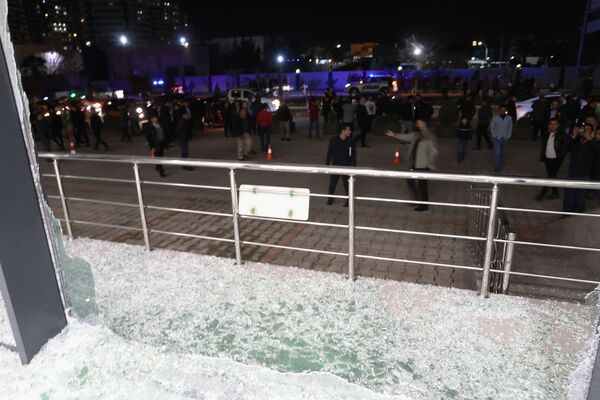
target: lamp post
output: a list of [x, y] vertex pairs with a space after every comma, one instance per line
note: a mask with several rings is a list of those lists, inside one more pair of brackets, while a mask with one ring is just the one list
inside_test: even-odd
[[489, 51], [487, 46], [484, 42], [475, 40], [473, 40], [472, 43], [472, 47], [474, 47], [483, 46], [485, 50], [485, 58], [486, 62], [487, 62], [489, 58], [488, 56]]
[[279, 97], [283, 97], [283, 93], [282, 74], [282, 67], [284, 59], [285, 58], [281, 55], [278, 55], [277, 58], [277, 62], [279, 65]]

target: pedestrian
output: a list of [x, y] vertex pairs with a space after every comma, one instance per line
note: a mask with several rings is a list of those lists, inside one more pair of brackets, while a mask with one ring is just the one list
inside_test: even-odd
[[476, 130], [477, 134], [477, 143], [474, 149], [479, 150], [481, 149], [482, 138], [485, 139], [489, 149], [493, 149], [493, 145], [488, 132], [490, 124], [493, 114], [491, 106], [489, 100], [486, 98], [482, 98], [482, 103], [480, 108], [477, 114], [477, 126]]
[[[146, 141], [150, 150], [151, 155], [154, 157], [163, 157], [166, 143], [166, 137], [163, 129], [159, 121], [159, 117], [156, 112], [151, 112], [150, 121], [144, 123], [142, 129], [145, 135]], [[163, 166], [158, 163], [155, 167], [161, 177], [166, 177]]]
[[52, 134], [50, 121], [48, 120], [49, 114], [44, 112], [44, 110], [40, 110], [36, 116], [36, 125], [35, 123], [36, 133], [38, 138], [45, 152], [51, 152], [51, 138]]
[[259, 134], [257, 121], [258, 115], [262, 109], [262, 105], [260, 93], [259, 95], [258, 93], [254, 100], [250, 105], [252, 113], [251, 112], [252, 118], [251, 122], [253, 133]]
[[257, 123], [261, 142], [261, 151], [266, 152], [270, 144], [270, 140], [271, 130], [273, 120], [271, 112], [268, 112], [267, 105], [263, 104], [261, 110], [258, 115], [257, 119]]
[[71, 120], [73, 124], [76, 143], [78, 146], [84, 144], [89, 147], [90, 143], [89, 138], [86, 131], [85, 122], [85, 117], [83, 112], [77, 103], [73, 103], [70, 114]]
[[538, 99], [533, 102], [532, 107], [531, 115], [532, 127], [532, 140], [536, 141], [540, 134], [546, 128], [549, 117], [550, 112], [550, 108], [546, 99], [544, 95], [540, 94]]
[[579, 117], [578, 120], [580, 124], [581, 124], [585, 123], [586, 119], [590, 117], [596, 117], [597, 105], [597, 99], [590, 97], [587, 102], [586, 106], [583, 107], [579, 113]]
[[470, 122], [475, 114], [476, 109], [475, 102], [472, 96], [468, 95], [462, 99], [459, 103], [460, 114], [460, 118], [466, 117], [469, 121]]
[[355, 105], [352, 99], [347, 99], [349, 100], [345, 101], [342, 107], [342, 124], [346, 126], [350, 127], [351, 133], [354, 128], [354, 124], [356, 109]]
[[[600, 181], [600, 126], [596, 128], [594, 138], [595, 154], [593, 168], [592, 172], [591, 179], [595, 181]], [[595, 190], [598, 201], [600, 204], [600, 190]]]
[[309, 130], [308, 135], [311, 140], [313, 129], [316, 131], [316, 137], [321, 138], [319, 127], [319, 107], [316, 102], [315, 98], [311, 97], [309, 101], [308, 109], [309, 115]]
[[469, 118], [466, 116], [462, 116], [456, 131], [457, 141], [457, 160], [459, 164], [465, 160], [467, 149], [470, 145], [473, 130]]
[[367, 113], [369, 117], [369, 133], [372, 132], [374, 119], [377, 112], [377, 107], [375, 102], [373, 96], [369, 96], [365, 103], [365, 106], [367, 110]]
[[[187, 111], [183, 113], [175, 130], [175, 137], [178, 141], [179, 146], [181, 151], [181, 158], [185, 159], [189, 158], [189, 141], [192, 137], [193, 127], [190, 114]], [[183, 169], [186, 170], [193, 170], [193, 167], [189, 166], [184, 166]]]
[[359, 103], [356, 108], [356, 118], [358, 126], [360, 130], [360, 135], [356, 138], [357, 142], [360, 138], [361, 146], [362, 148], [369, 147], [366, 143], [366, 138], [369, 132], [370, 132], [371, 122], [366, 105], [366, 99], [364, 96], [360, 98]]
[[[590, 180], [594, 164], [594, 159], [596, 156], [597, 144], [592, 140], [593, 130], [593, 126], [589, 124], [585, 124], [581, 127], [573, 129], [566, 146], [566, 151], [571, 152], [568, 176], [568, 180]], [[564, 194], [563, 211], [567, 212], [584, 213], [586, 210], [586, 189], [582, 189], [566, 188]]]
[[224, 133], [225, 137], [227, 137], [231, 136], [232, 124], [233, 117], [232, 112], [232, 107], [231, 103], [227, 100], [224, 102], [223, 117], [224, 129]]
[[95, 138], [94, 150], [97, 150], [101, 143], [105, 147], [105, 151], [109, 149], [109, 147], [105, 141], [101, 137], [103, 122], [101, 116], [97, 112], [92, 112], [90, 119], [90, 127], [93, 134]]
[[328, 120], [329, 114], [332, 108], [331, 105], [331, 100], [328, 94], [328, 91], [326, 91], [325, 95], [322, 99], [321, 106], [321, 114], [323, 118], [323, 131], [325, 135], [327, 132]]
[[122, 134], [120, 141], [130, 143], [132, 142], [132, 137], [130, 129], [130, 120], [128, 107], [126, 104], [121, 107], [119, 122]]
[[[175, 117], [171, 115], [171, 110], [170, 103], [166, 102], [160, 106], [158, 110], [159, 116], [159, 120], [160, 124], [164, 131], [167, 143], [171, 143], [174, 138], [174, 127], [176, 127], [179, 121], [175, 122]], [[180, 108], [177, 110], [181, 110]]]
[[281, 140], [291, 141], [290, 133], [291, 127], [291, 113], [286, 101], [282, 99], [279, 107], [276, 113], [277, 118], [279, 122], [280, 133], [281, 135]]
[[502, 169], [502, 163], [505, 151], [506, 144], [512, 135], [513, 125], [512, 117], [508, 113], [508, 109], [506, 105], [501, 105], [500, 107], [499, 114], [492, 119], [490, 126], [490, 131], [493, 142], [495, 166], [494, 169], [495, 173], [500, 174]]
[[[550, 119], [547, 126], [547, 130], [542, 131], [542, 141], [540, 151], [540, 155], [539, 162], [545, 166], [548, 178], [552, 179], [556, 179], [560, 168], [563, 162], [567, 145], [569, 141], [569, 137], [564, 131], [560, 129], [560, 120], [555, 117]], [[543, 187], [540, 192], [536, 197], [537, 201], [541, 201], [545, 198], [549, 188], [552, 192], [547, 199], [555, 199], [559, 198], [559, 193], [557, 187]]]
[[234, 123], [233, 136], [235, 137], [237, 145], [237, 156], [239, 161], [243, 161], [250, 156], [252, 144], [252, 140], [250, 132], [250, 125], [251, 123], [248, 110], [248, 103], [244, 101], [241, 105], [239, 114]]
[[433, 107], [428, 103], [427, 103], [419, 94], [415, 96], [414, 115], [414, 120], [421, 120], [426, 122], [430, 122], [433, 114]]
[[[435, 136], [431, 132], [426, 121], [416, 119], [416, 132], [406, 133], [402, 134], [393, 132], [389, 129], [385, 133], [386, 136], [394, 137], [404, 143], [409, 144], [408, 153], [409, 166], [411, 171], [434, 171], [437, 169], [435, 165], [435, 160], [438, 154]], [[413, 210], [419, 212], [428, 210], [428, 203], [429, 199], [428, 188], [428, 183], [426, 179], [408, 179], [407, 183], [415, 198], [419, 203]]]
[[398, 112], [400, 121], [400, 133], [408, 133], [414, 131], [414, 114], [413, 97], [409, 96], [408, 98], [403, 98], [399, 106]]
[[[357, 161], [355, 143], [351, 136], [352, 136], [352, 132], [351, 127], [347, 125], [343, 125], [340, 130], [339, 134], [330, 139], [326, 160], [326, 165], [343, 166], [357, 166]], [[330, 177], [329, 192], [328, 190], [329, 195], [334, 195], [338, 182], [341, 176], [345, 193], [348, 195], [348, 182], [349, 176], [345, 175], [331, 175]], [[333, 203], [333, 197], [329, 197], [326, 204], [331, 206]], [[348, 207], [348, 200], [345, 201], [344, 207]]]
[[54, 107], [51, 112], [50, 118], [51, 122], [52, 130], [52, 139], [57, 145], [60, 150], [65, 150], [63, 138], [63, 125], [62, 112], [57, 108], [59, 107]]

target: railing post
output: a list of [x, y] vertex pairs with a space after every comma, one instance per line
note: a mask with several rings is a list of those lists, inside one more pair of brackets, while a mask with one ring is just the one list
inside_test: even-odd
[[69, 240], [73, 240], [73, 236], [69, 213], [62, 183], [62, 180], [60, 176], [60, 172], [58, 160], [54, 158], [53, 162], [56, 179], [60, 197], [66, 226]]
[[507, 244], [504, 262], [504, 270], [505, 272], [503, 278], [502, 293], [506, 294], [508, 292], [508, 288], [510, 277], [510, 272], [512, 268], [512, 264], [514, 251], [514, 244], [513, 242], [516, 238], [516, 233], [510, 232], [508, 235], [509, 244], [508, 242]]
[[494, 183], [489, 210], [485, 255], [484, 262], [480, 293], [481, 297], [489, 297], [489, 289], [490, 271], [494, 246], [494, 238], [497, 209], [498, 191], [498, 185]]
[[242, 265], [241, 250], [241, 244], [239, 230], [239, 215], [238, 198], [237, 187], [235, 177], [235, 171], [232, 169], [230, 169], [230, 184], [231, 188], [232, 210], [232, 214], [234, 233], [235, 244], [236, 262], [238, 266]]
[[348, 180], [348, 230], [349, 228], [348, 236], [349, 240], [348, 249], [348, 279], [353, 280], [355, 279], [355, 216], [354, 207], [355, 203], [354, 188], [355, 180], [354, 176], [350, 176]]
[[145, 209], [143, 194], [140, 177], [138, 164], [134, 163], [133, 167], [134, 171], [136, 187], [137, 191], [139, 207], [143, 233], [144, 241], [146, 250], [150, 251], [151, 247], [147, 225]]

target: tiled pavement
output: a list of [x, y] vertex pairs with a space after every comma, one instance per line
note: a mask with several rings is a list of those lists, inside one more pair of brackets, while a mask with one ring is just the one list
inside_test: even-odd
[[[356, 253], [360, 254], [461, 265], [475, 265], [464, 240], [356, 230]], [[357, 201], [356, 225], [439, 233], [468, 234], [468, 211], [457, 207], [432, 207], [426, 213], [415, 213], [408, 205]], [[75, 201], [69, 201], [71, 219], [140, 228], [139, 212], [134, 184], [92, 182], [67, 179], [64, 183], [67, 196], [131, 203], [133, 207], [119, 207]], [[240, 219], [241, 240], [343, 252], [347, 251], [347, 229], [277, 222]], [[355, 268], [358, 275], [475, 289], [478, 277], [475, 272], [416, 264], [359, 259]], [[163, 187], [147, 184], [143, 186], [146, 205], [231, 213], [230, 191], [220, 191]], [[147, 209], [147, 218], [150, 229], [227, 238], [233, 238], [231, 218]], [[347, 271], [347, 257], [245, 245], [242, 249], [243, 260], [263, 262], [343, 273]], [[323, 164], [328, 140], [309, 140], [305, 134], [306, 119], [297, 117], [298, 131], [291, 142], [282, 142], [274, 135], [273, 146], [277, 163]], [[303, 174], [281, 174], [246, 171], [237, 173], [237, 182], [281, 186], [308, 187], [314, 193], [326, 193], [328, 177]], [[470, 152], [466, 163], [459, 165], [454, 159], [454, 139], [440, 138], [440, 154], [438, 166], [440, 171], [458, 173], [492, 173], [492, 153], [487, 150]], [[232, 243], [210, 241], [152, 233], [150, 237], [153, 247], [196, 252], [234, 258]], [[512, 141], [509, 146], [504, 173], [508, 175], [543, 176], [543, 169], [537, 162], [538, 144], [527, 141]], [[198, 134], [191, 144], [191, 153], [194, 158], [217, 159], [233, 159], [235, 143], [217, 130]], [[395, 140], [376, 135], [370, 139], [370, 148], [358, 150], [359, 166], [390, 169], [399, 168], [391, 163]], [[168, 175], [163, 181], [229, 186], [228, 171], [212, 169], [183, 170], [176, 168], [166, 168]], [[133, 179], [131, 167], [109, 164], [63, 162], [60, 169], [64, 174]], [[405, 183], [382, 179], [358, 178], [356, 184], [356, 195], [411, 199]], [[503, 205], [558, 210], [562, 203], [558, 200], [539, 203], [533, 200], [538, 189], [525, 187], [502, 187], [500, 199]], [[74, 235], [143, 245], [142, 232], [74, 224]], [[545, 225], [559, 216], [513, 214], [508, 215], [521, 240], [540, 240]], [[325, 205], [325, 198], [311, 198], [310, 221], [347, 224], [347, 211], [339, 198], [331, 208]], [[431, 201], [468, 202], [470, 197], [469, 184], [430, 182]], [[134, 144], [120, 144], [116, 133], [108, 131], [105, 136], [113, 147], [109, 154], [147, 155], [147, 150], [141, 137], [136, 137]], [[547, 273], [591, 279], [600, 278], [574, 269], [554, 271], [550, 262]], [[519, 254], [528, 254], [532, 249], [516, 246], [515, 269], [527, 271], [528, 265], [519, 265]], [[142, 180], [161, 181], [152, 167], [142, 167]], [[46, 190], [49, 195], [57, 195], [54, 178], [45, 178]], [[54, 198], [48, 200], [56, 216], [62, 217], [60, 202]], [[589, 285], [565, 285], [570, 288], [589, 289]], [[44, 172], [51, 172], [51, 167], [42, 161], [41, 167]], [[166, 155], [176, 157], [179, 151], [174, 147]], [[533, 283], [531, 279], [519, 278], [512, 282]], [[264, 162], [264, 154], [258, 154], [253, 161]], [[399, 169], [407, 168], [404, 160]], [[81, 152], [95, 152], [84, 148]], [[342, 194], [341, 183], [337, 194]]]

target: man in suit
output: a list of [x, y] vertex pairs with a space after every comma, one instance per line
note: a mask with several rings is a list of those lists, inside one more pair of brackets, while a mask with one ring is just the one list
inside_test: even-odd
[[[555, 117], [550, 119], [547, 125], [547, 130], [542, 130], [542, 143], [540, 151], [540, 164], [544, 164], [547, 172], [547, 177], [551, 179], [556, 179], [559, 170], [564, 159], [566, 143], [568, 138], [566, 133], [560, 129], [560, 120]], [[536, 197], [537, 201], [542, 201], [546, 196], [546, 194], [550, 188], [552, 192], [547, 198], [550, 199], [555, 199], [559, 198], [558, 188], [554, 187], [543, 187], [540, 192]]]

